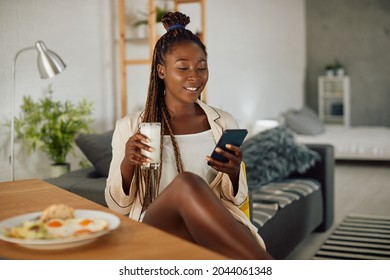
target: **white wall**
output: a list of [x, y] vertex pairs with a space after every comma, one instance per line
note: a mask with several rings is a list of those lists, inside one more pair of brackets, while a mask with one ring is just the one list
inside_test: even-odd
[[[94, 128], [98, 133], [112, 128], [115, 120], [120, 114], [118, 106], [118, 75], [115, 34], [116, 26], [116, 1], [102, 0], [33, 0], [0, 0], [0, 123], [10, 119], [12, 60], [17, 51], [27, 46], [31, 46], [39, 39], [44, 41], [48, 47], [59, 54], [68, 65], [68, 69], [60, 75], [50, 80], [40, 80], [35, 67], [35, 52], [27, 52], [21, 55], [17, 65], [17, 109], [20, 105], [22, 95], [30, 95], [34, 98], [39, 98], [43, 90], [50, 82], [53, 86], [55, 97], [61, 100], [69, 99], [75, 102], [85, 97], [95, 102], [94, 116], [96, 120]], [[301, 107], [303, 103], [303, 92], [305, 51], [304, 0], [207, 0], [207, 44], [209, 56], [210, 77], [208, 87], [208, 99], [210, 104], [231, 112], [243, 126], [249, 127], [257, 118], [276, 118], [282, 112], [293, 107]], [[20, 152], [17, 146], [15, 175], [17, 179], [34, 177], [43, 178], [47, 176], [49, 162], [44, 155], [37, 153], [31, 156]], [[128, 106], [130, 112], [143, 105], [149, 74], [148, 66], [129, 69], [129, 95]], [[0, 130], [0, 181], [9, 180], [9, 130], [2, 126]], [[73, 168], [77, 168], [77, 157], [70, 156]], [[134, 0], [139, 5], [146, 5], [146, 0]]]
[[240, 1], [230, 0], [222, 1], [207, 1], [208, 15], [207, 21], [208, 31], [207, 43], [208, 47], [210, 75], [208, 90], [209, 103], [231, 112], [243, 126], [250, 126], [256, 119], [269, 118], [277, 118], [281, 112], [293, 107], [299, 108], [303, 105], [305, 52], [304, 0], [244, 0]]
[[[277, 118], [279, 114], [290, 108], [299, 108], [303, 106], [304, 100], [304, 74], [306, 61], [304, 0], [207, 0], [206, 5], [206, 20], [207, 30], [206, 43], [209, 56], [209, 66], [210, 76], [207, 89], [208, 103], [217, 107], [227, 110], [235, 116], [241, 125], [249, 128], [256, 119], [271, 118]], [[149, 77], [149, 66], [135, 66], [128, 68], [128, 110], [131, 111], [143, 105]], [[200, 26], [197, 5], [193, 4], [188, 6], [182, 6], [184, 12], [191, 16], [195, 30]]]
[[[36, 51], [23, 52], [19, 57], [16, 68], [16, 109], [20, 107], [22, 96], [29, 95], [36, 99], [42, 97], [43, 91], [51, 82], [54, 92], [54, 98], [60, 100], [70, 100], [76, 103], [84, 97], [94, 102], [94, 116], [95, 120], [94, 129], [98, 132], [104, 131], [112, 127], [114, 120], [113, 77], [111, 5], [110, 1], [104, 0], [55, 0], [51, 1], [43, 0], [0, 0], [0, 120], [1, 124], [10, 119], [12, 65], [14, 57], [18, 50], [31, 46], [38, 40], [43, 40], [48, 48], [59, 54], [67, 65], [67, 70], [50, 80], [40, 80], [36, 66]], [[17, 144], [15, 151], [15, 179], [48, 176], [50, 162], [45, 155], [36, 152], [31, 156], [20, 150]], [[1, 125], [0, 130], [0, 181], [9, 180], [10, 174], [8, 161], [9, 151], [9, 129]], [[78, 158], [70, 156], [73, 168], [77, 168]]]

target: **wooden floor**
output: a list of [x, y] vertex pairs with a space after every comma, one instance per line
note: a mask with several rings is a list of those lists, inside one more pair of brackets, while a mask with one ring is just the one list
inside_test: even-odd
[[351, 213], [384, 216], [390, 217], [390, 162], [345, 162], [336, 162], [335, 173], [335, 220], [332, 228], [325, 233], [314, 233], [298, 246], [287, 258], [293, 260], [306, 260], [311, 259], [322, 244], [347, 214]]

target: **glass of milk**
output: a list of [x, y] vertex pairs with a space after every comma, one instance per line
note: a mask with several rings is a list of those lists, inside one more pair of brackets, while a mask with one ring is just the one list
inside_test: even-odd
[[147, 122], [149, 123], [143, 122], [145, 123], [140, 123], [139, 128], [140, 126], [140, 133], [148, 137], [150, 141], [150, 142], [146, 144], [153, 148], [153, 152], [147, 151], [142, 149], [141, 152], [143, 155], [148, 157], [151, 161], [151, 162], [146, 163], [141, 166], [141, 169], [156, 169], [159, 167], [160, 161], [160, 150], [161, 128], [161, 123], [153, 122]]

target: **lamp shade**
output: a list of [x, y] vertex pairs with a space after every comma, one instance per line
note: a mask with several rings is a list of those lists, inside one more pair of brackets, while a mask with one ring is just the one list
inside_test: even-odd
[[45, 45], [42, 41], [37, 41], [35, 45], [36, 48], [38, 52], [38, 56], [37, 60], [38, 68], [41, 78], [44, 79], [51, 78], [60, 73], [66, 68], [65, 64], [59, 56], [53, 52], [47, 49]]

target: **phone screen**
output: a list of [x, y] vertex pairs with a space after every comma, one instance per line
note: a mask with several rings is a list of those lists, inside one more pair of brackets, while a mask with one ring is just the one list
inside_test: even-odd
[[231, 151], [226, 148], [226, 144], [230, 144], [235, 146], [240, 147], [244, 140], [248, 132], [247, 129], [226, 129], [223, 133], [216, 146], [212, 152], [211, 157], [216, 160], [223, 162], [227, 162], [229, 160], [223, 156], [219, 154], [215, 151], [215, 148], [218, 147], [226, 151], [231, 152]]

